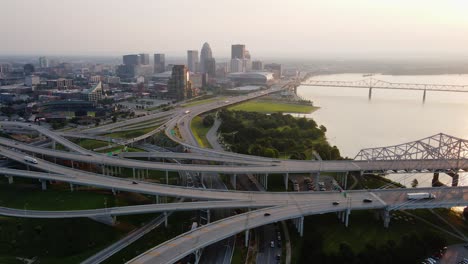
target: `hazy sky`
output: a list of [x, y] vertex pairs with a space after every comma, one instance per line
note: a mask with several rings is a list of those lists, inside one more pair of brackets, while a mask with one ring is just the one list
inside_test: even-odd
[[277, 56], [306, 57], [345, 55], [354, 56], [405, 56], [409, 54], [441, 56], [449, 54], [453, 56], [468, 56], [468, 0], [180, 0], [0, 0], [0, 54], [8, 54], [107, 55], [116, 55], [135, 52], [159, 52], [183, 56], [187, 49], [200, 49], [205, 41], [209, 42], [215, 56], [229, 57], [231, 44], [238, 43], [246, 44], [253, 57]]

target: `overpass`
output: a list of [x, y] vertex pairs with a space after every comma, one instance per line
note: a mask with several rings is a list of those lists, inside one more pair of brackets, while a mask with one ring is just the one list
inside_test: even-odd
[[427, 91], [459, 92], [468, 92], [468, 85], [435, 84], [411, 83], [394, 83], [381, 80], [377, 79], [371, 77], [371, 78], [353, 81], [332, 81], [318, 80], [310, 79], [300, 84], [302, 86], [313, 86], [332, 87], [355, 88], [360, 88], [369, 89], [369, 99], [371, 99], [373, 89], [380, 89], [403, 90], [416, 90], [423, 91], [423, 103], [425, 100]]

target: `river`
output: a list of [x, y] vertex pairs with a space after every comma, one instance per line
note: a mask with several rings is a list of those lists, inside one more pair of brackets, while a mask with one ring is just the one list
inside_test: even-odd
[[[297, 91], [299, 96], [312, 101], [321, 109], [304, 116], [313, 118], [317, 123], [327, 127], [327, 134], [329, 142], [340, 149], [342, 156], [354, 158], [361, 148], [366, 148], [395, 145], [420, 139], [434, 135], [438, 133], [443, 133], [466, 139], [468, 139], [468, 93], [442, 92], [428, 91], [425, 103], [422, 102], [423, 91], [391, 90], [372, 89], [372, 100], [368, 99], [368, 89], [359, 89], [328, 87], [320, 87], [300, 86]], [[374, 75], [373, 78], [396, 83], [454, 84], [468, 85], [468, 75], [393, 76], [389, 75]], [[408, 186], [415, 177], [421, 187], [431, 186], [432, 174], [394, 174], [387, 177]], [[365, 79], [362, 74], [336, 74], [311, 77], [315, 80], [351, 81]], [[464, 173], [460, 175], [460, 185], [468, 185], [468, 174]], [[441, 174], [440, 180], [447, 184], [451, 183], [451, 177]]]

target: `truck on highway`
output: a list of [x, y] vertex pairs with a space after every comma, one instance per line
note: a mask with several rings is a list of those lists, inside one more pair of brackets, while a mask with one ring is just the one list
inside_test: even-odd
[[186, 110], [184, 113], [186, 114], [190, 113], [190, 110]]
[[24, 156], [24, 161], [35, 164], [38, 164], [38, 161], [37, 160], [33, 158], [28, 156]]
[[419, 193], [407, 193], [407, 196], [408, 200], [416, 200], [429, 199], [433, 199], [437, 197], [434, 194], [425, 192], [421, 192]]

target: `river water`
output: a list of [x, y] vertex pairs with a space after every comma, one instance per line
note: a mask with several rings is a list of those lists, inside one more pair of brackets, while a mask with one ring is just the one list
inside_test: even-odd
[[[422, 100], [423, 91], [391, 90], [372, 89], [372, 100], [368, 99], [368, 89], [299, 86], [298, 95], [311, 101], [321, 109], [304, 116], [313, 118], [317, 123], [327, 127], [327, 134], [329, 142], [340, 149], [342, 156], [354, 158], [360, 149], [367, 148], [394, 145], [421, 139], [441, 132], [468, 140], [468, 93], [444, 92], [427, 92], [425, 104]], [[393, 76], [389, 75], [374, 75], [373, 78], [396, 83], [454, 84], [468, 85], [468, 75]], [[395, 174], [387, 177], [408, 186], [414, 178], [418, 179], [420, 187], [431, 186], [432, 174]], [[360, 74], [337, 74], [311, 77], [315, 80], [355, 81], [367, 78]], [[468, 174], [464, 173], [460, 175], [460, 185], [468, 185]], [[451, 183], [451, 177], [441, 174], [440, 180], [447, 184]]]

